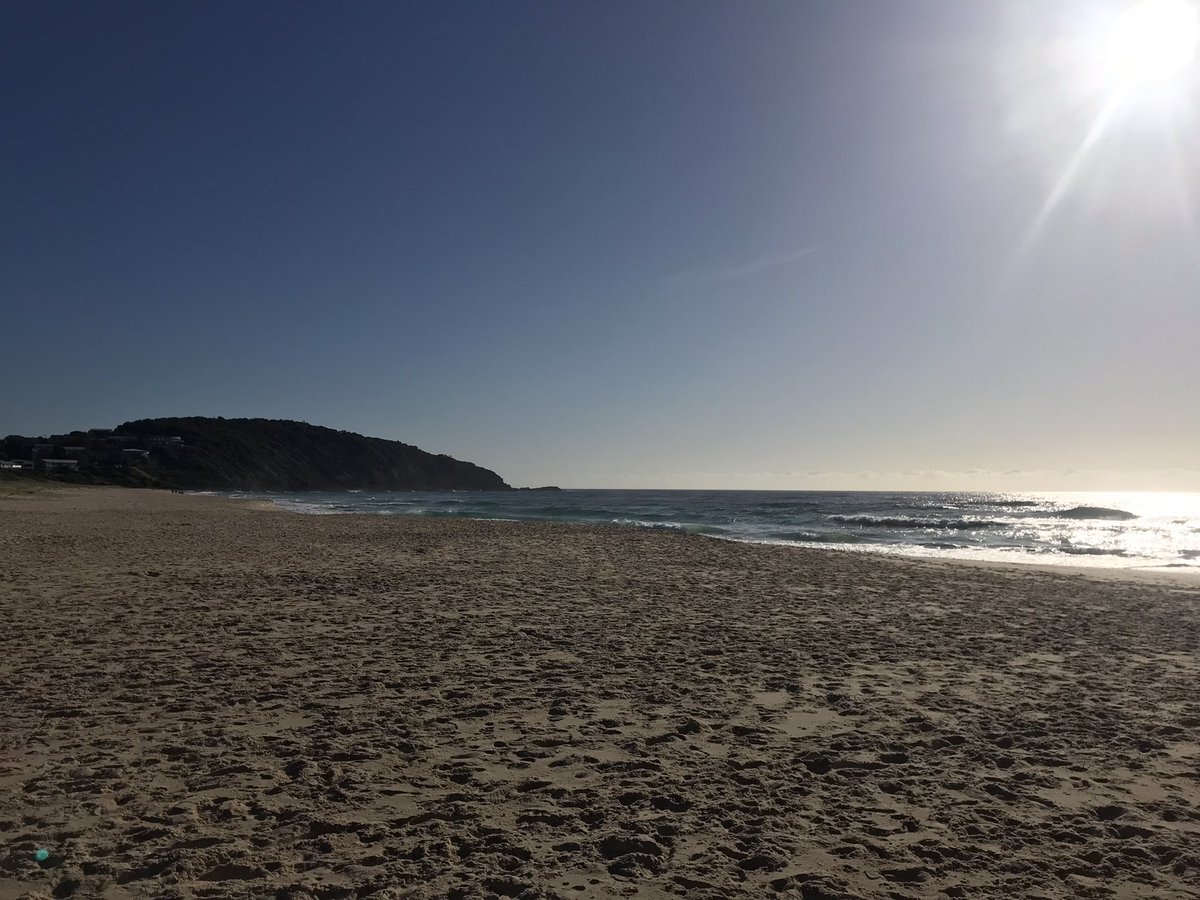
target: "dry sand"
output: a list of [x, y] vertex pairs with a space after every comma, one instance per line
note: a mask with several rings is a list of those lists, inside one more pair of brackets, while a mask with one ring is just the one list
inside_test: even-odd
[[605, 898], [1200, 897], [1200, 592], [1188, 587], [764, 547], [620, 528], [284, 514], [213, 499], [100, 488], [0, 498], [0, 897]]

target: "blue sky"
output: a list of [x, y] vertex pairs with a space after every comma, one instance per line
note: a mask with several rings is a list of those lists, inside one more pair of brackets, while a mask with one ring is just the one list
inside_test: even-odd
[[487, 465], [515, 484], [633, 487], [1200, 489], [1200, 166], [1196, 66], [1124, 101], [1076, 167], [1070, 163], [1109, 99], [1064, 50], [1122, 4], [863, 0], [859, 2], [455, 3], [11, 3], [0, 6], [0, 295], [4, 383], [0, 431], [34, 434], [164, 414], [286, 417], [397, 439]]

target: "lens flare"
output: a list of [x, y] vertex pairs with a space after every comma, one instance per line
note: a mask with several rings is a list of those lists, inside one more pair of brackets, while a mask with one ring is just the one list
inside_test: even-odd
[[1187, 0], [1144, 0], [1125, 11], [1113, 22], [1102, 48], [1103, 62], [1113, 83], [1120, 87], [1134, 87], [1176, 76], [1190, 66], [1195, 60], [1200, 39], [1200, 11]]

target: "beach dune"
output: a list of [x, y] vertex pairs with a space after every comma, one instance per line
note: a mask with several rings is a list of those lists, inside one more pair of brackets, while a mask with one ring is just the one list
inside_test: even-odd
[[610, 898], [1200, 897], [1200, 595], [1197, 586], [750, 545], [630, 528], [353, 516], [300, 516], [215, 498], [115, 489], [75, 489], [0, 497], [0, 897]]

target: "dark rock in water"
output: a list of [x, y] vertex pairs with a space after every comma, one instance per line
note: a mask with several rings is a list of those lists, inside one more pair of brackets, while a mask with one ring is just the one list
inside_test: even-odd
[[539, 487], [521, 487], [516, 489], [520, 491], [561, 491], [562, 488], [555, 486], [541, 486]]
[[1090, 519], [1123, 521], [1139, 518], [1136, 514], [1124, 510], [1100, 507], [1080, 506], [1055, 513], [1056, 517], [1086, 520]]

